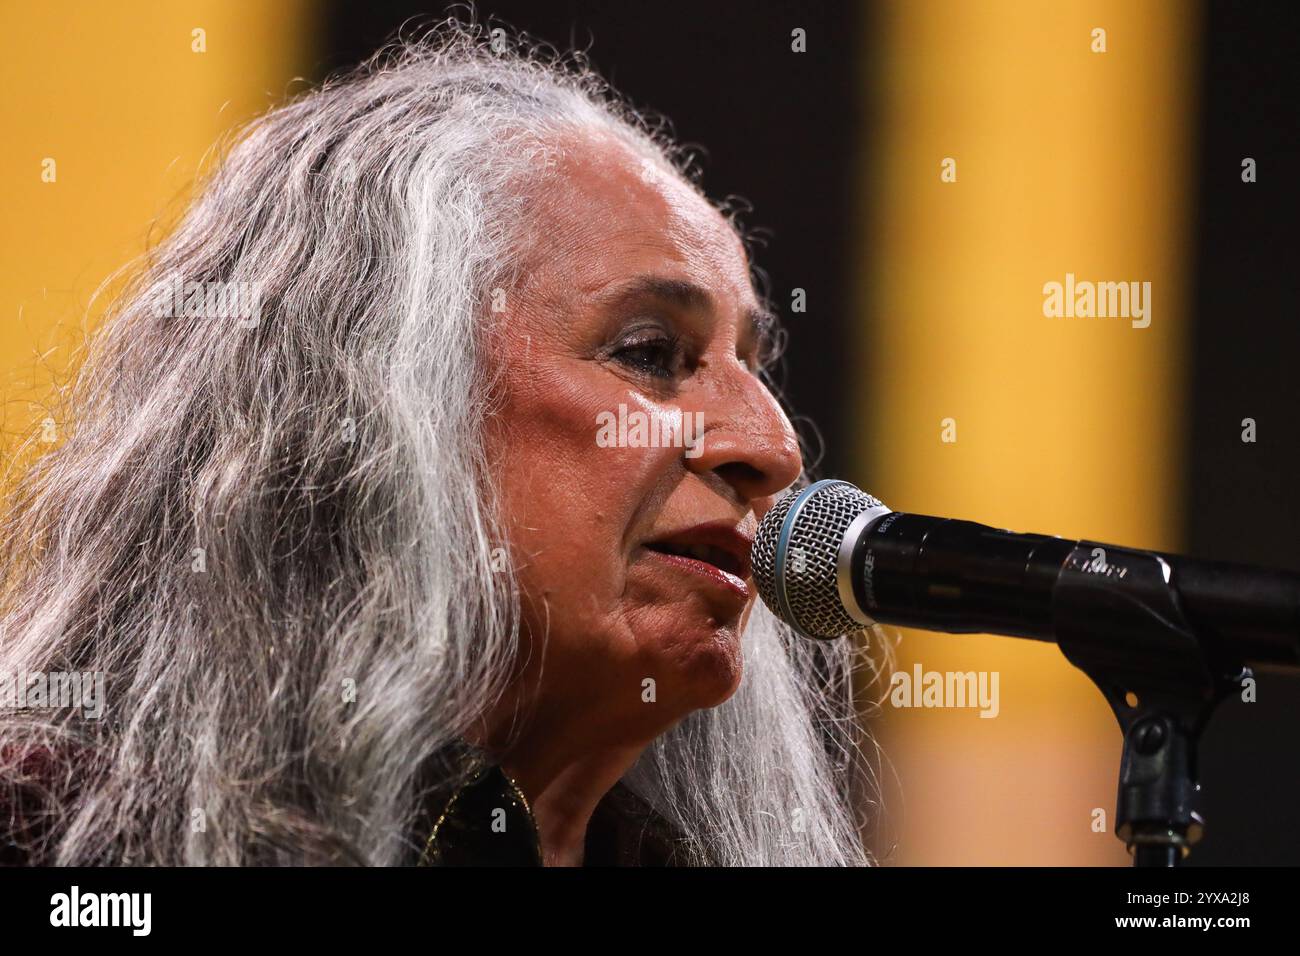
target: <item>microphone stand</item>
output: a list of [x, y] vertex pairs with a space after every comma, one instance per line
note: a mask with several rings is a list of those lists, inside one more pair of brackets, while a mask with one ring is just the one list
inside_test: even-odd
[[1158, 554], [1081, 541], [1066, 561], [1053, 595], [1057, 643], [1069, 661], [1089, 676], [1106, 697], [1124, 733], [1114, 832], [1126, 843], [1137, 867], [1171, 867], [1180, 865], [1203, 834], [1204, 823], [1195, 806], [1200, 787], [1197, 778], [1197, 749], [1201, 732], [1215, 708], [1253, 673], [1230, 649], [1230, 642], [1220, 635], [1199, 631], [1187, 616], [1170, 564]]

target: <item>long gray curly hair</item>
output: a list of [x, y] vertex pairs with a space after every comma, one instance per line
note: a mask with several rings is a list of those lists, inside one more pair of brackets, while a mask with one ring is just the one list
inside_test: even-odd
[[[33, 464], [8, 505], [3, 536], [0, 672], [104, 674], [107, 712], [97, 721], [70, 710], [7, 708], [0, 716], [0, 791], [46, 820], [29, 850], [52, 864], [400, 863], [410, 858], [409, 833], [424, 800], [419, 769], [455, 743], [504, 691], [521, 646], [517, 588], [498, 564], [502, 537], [481, 438], [494, 384], [482, 333], [492, 290], [516, 269], [530, 214], [520, 186], [546, 174], [548, 140], [561, 131], [599, 126], [695, 185], [687, 155], [597, 78], [580, 57], [562, 56], [481, 26], [450, 21], [392, 44], [364, 66], [268, 113], [242, 131], [174, 232], [150, 254], [96, 336], [62, 417], [66, 440]], [[803, 642], [758, 605], [747, 627], [743, 685], [725, 705], [692, 714], [647, 750], [623, 782], [688, 837], [693, 862], [719, 865], [866, 864], [859, 831], [862, 732], [853, 697], [854, 644]], [[255, 322], [159, 314], [158, 293], [183, 282], [238, 284], [261, 294]]]

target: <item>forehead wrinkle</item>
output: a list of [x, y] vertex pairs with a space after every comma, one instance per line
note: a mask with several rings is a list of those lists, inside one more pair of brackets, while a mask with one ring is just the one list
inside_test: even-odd
[[659, 299], [685, 309], [700, 311], [712, 311], [714, 304], [713, 296], [707, 289], [692, 280], [647, 273], [636, 276], [613, 289], [606, 288], [593, 296], [601, 305], [614, 306], [625, 304], [637, 299], [649, 297]]

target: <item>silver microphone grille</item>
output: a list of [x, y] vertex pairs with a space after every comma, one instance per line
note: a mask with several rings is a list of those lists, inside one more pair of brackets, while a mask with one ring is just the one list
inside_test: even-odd
[[839, 574], [839, 552], [847, 531], [857, 518], [870, 510], [887, 511], [880, 501], [847, 482], [828, 480], [815, 483], [802, 490], [791, 491], [778, 500], [760, 522], [751, 551], [752, 572], [762, 599], [776, 615], [809, 638], [830, 639], [861, 629], [866, 625], [849, 614], [841, 597]]

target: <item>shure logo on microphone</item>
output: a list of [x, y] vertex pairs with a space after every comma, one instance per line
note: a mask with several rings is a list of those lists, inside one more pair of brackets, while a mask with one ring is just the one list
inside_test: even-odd
[[865, 596], [868, 604], [874, 607], [876, 603], [874, 595], [874, 552], [868, 550], [864, 558], [863, 573]]
[[1092, 549], [1090, 558], [1086, 560], [1075, 558], [1072, 562], [1078, 570], [1086, 573], [1099, 574], [1111, 578], [1123, 579], [1127, 573], [1127, 568], [1116, 564], [1112, 564], [1107, 561], [1105, 550], [1099, 546]]

